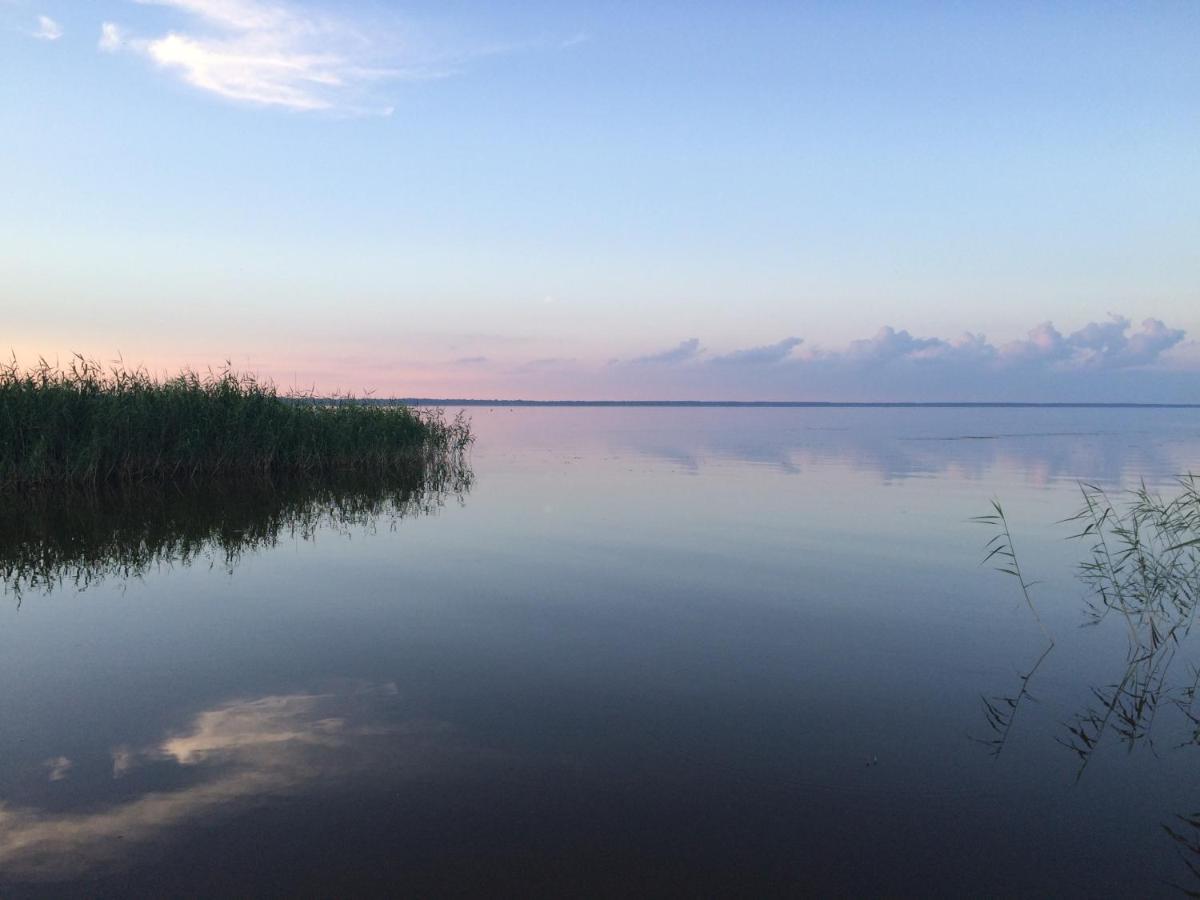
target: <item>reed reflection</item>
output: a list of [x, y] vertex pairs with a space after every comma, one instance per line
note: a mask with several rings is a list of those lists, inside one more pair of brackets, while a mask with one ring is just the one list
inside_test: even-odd
[[137, 578], [163, 565], [190, 565], [199, 561], [233, 570], [243, 555], [275, 545], [282, 537], [308, 539], [320, 529], [375, 528], [381, 523], [393, 527], [400, 519], [433, 514], [448, 501], [463, 501], [474, 477], [463, 453], [417, 463], [407, 470], [371, 477], [324, 477], [290, 481], [266, 480], [230, 480], [134, 487], [108, 492], [42, 490], [4, 497], [0, 507], [0, 584], [20, 602], [27, 592], [48, 592], [66, 584], [79, 591], [100, 580]]

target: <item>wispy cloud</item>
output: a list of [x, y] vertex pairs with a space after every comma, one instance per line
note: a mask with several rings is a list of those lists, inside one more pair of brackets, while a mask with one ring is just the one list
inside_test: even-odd
[[369, 25], [327, 15], [312, 14], [292, 5], [251, 0], [136, 0], [142, 4], [171, 8], [183, 15], [182, 26], [155, 37], [135, 35], [117, 23], [107, 22], [102, 26], [99, 48], [110, 52], [123, 49], [138, 53], [197, 88], [231, 100], [302, 111], [317, 110], [387, 114], [392, 108], [379, 102], [370, 88], [385, 80], [429, 78], [447, 74], [449, 70], [406, 58], [398, 36]]
[[580, 45], [589, 42], [592, 37], [588, 34], [583, 32], [579, 32], [561, 41], [559, 44], [560, 49], [566, 49]]
[[50, 41], [56, 41], [62, 37], [63, 31], [58, 22], [48, 16], [42, 15], [37, 16], [38, 28], [32, 32], [33, 37], [43, 40]]
[[695, 359], [702, 351], [698, 338], [691, 338], [681, 342], [673, 348], [657, 353], [634, 358], [631, 362], [638, 365], [651, 364], [675, 364]]

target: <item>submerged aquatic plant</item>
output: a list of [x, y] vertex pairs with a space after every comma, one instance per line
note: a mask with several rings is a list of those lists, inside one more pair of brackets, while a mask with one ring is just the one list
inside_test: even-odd
[[0, 490], [62, 484], [90, 488], [118, 485], [230, 477], [288, 477], [345, 472], [375, 473], [443, 465], [446, 457], [463, 453], [472, 440], [468, 422], [461, 415], [447, 422], [442, 411], [361, 403], [345, 397], [333, 402], [309, 395], [279, 395], [273, 383], [227, 368], [203, 374], [188, 370], [162, 380], [140, 368], [110, 367], [77, 356], [64, 368], [42, 361], [33, 369], [21, 369], [15, 360], [0, 366]]

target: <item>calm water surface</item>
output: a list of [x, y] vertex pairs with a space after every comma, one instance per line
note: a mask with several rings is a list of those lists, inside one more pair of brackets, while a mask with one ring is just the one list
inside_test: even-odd
[[[54, 525], [52, 553], [25, 535], [22, 552], [69, 576], [54, 588], [8, 585], [0, 613], [0, 886], [3, 896], [74, 894], [439, 892], [580, 893], [767, 891], [1147, 895], [1200, 886], [1187, 867], [1200, 859], [1167, 833], [1200, 808], [1200, 752], [1186, 718], [1164, 702], [1149, 738], [1131, 747], [1105, 737], [1086, 766], [1062, 742], [1072, 716], [1121, 675], [1125, 651], [1119, 628], [1086, 628], [1073, 565], [1083, 554], [1056, 522], [1077, 509], [1079, 478], [1118, 488], [1200, 470], [1200, 412], [1147, 410], [475, 409], [474, 483], [458, 494], [301, 522], [276, 510], [198, 528], [190, 543], [159, 540], [212, 511], [185, 505], [166, 514], [132, 504], [123, 520]], [[1003, 500], [1044, 620], [1058, 644], [1037, 669], [998, 756], [982, 699], [1013, 697], [1046, 644], [1011, 580], [978, 564], [988, 532], [967, 520]], [[1176, 663], [1184, 680], [1197, 656], [1186, 643]], [[151, 543], [175, 564], [138, 563]], [[258, 500], [218, 497], [218, 512]], [[138, 516], [154, 516], [153, 539], [139, 532]], [[80, 553], [77, 526], [99, 550]], [[84, 591], [70, 581], [81, 572], [96, 575]]]

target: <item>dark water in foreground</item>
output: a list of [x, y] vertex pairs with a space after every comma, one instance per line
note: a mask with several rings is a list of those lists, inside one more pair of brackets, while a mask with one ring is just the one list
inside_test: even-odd
[[[1105, 735], [1086, 766], [1063, 744], [1071, 718], [1122, 672], [1125, 648], [1118, 622], [1082, 629], [1082, 590], [1072, 572], [1083, 551], [1056, 522], [1078, 507], [1077, 478], [1118, 488], [1200, 469], [1200, 412], [1188, 410], [1017, 410], [475, 409], [474, 483], [459, 497], [375, 497], [322, 515], [323, 497], [276, 499], [248, 495], [44, 517], [0, 555], [68, 583], [6, 594], [0, 613], [0, 894], [501, 893], [795, 892], [1171, 895], [1170, 883], [1200, 889], [1183, 819], [1200, 809], [1200, 751], [1186, 717], [1164, 700], [1148, 736], [1131, 747]], [[1044, 620], [1058, 644], [1038, 667], [998, 756], [981, 698], [1013, 697], [1046, 644], [1011, 580], [978, 565], [988, 532], [967, 521], [1003, 499]], [[1183, 682], [1199, 658], [1187, 641], [1174, 663]], [[95, 579], [79, 592], [70, 578]]]

